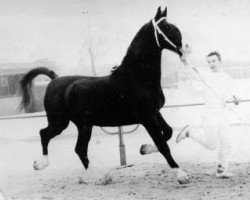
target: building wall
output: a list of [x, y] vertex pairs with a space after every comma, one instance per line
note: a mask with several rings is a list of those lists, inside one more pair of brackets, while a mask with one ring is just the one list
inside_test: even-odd
[[24, 74], [3, 74], [5, 75], [0, 75], [0, 98], [5, 98], [10, 97], [19, 96], [19, 83]]
[[[0, 116], [4, 116], [13, 115], [21, 113], [24, 113], [24, 110], [20, 110], [20, 105], [21, 99], [20, 95], [13, 95], [15, 96], [10, 96], [0, 97]], [[43, 111], [44, 109], [43, 101], [45, 92], [47, 85], [48, 84], [40, 83], [34, 85], [34, 89], [35, 103], [28, 112], [36, 112]]]

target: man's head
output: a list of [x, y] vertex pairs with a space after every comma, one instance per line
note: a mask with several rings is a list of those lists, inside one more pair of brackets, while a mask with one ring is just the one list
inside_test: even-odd
[[221, 56], [219, 52], [215, 51], [211, 52], [207, 55], [207, 61], [209, 65], [212, 72], [216, 72], [220, 71], [221, 65]]

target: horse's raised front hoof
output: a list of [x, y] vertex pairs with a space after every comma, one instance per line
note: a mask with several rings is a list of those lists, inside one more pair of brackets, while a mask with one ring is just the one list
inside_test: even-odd
[[158, 150], [156, 146], [155, 145], [147, 144], [143, 144], [140, 149], [140, 154], [143, 155], [150, 154], [156, 152], [158, 152]]
[[43, 160], [35, 161], [34, 160], [33, 167], [35, 170], [42, 170], [46, 168], [49, 164], [47, 160], [45, 159], [41, 159]]

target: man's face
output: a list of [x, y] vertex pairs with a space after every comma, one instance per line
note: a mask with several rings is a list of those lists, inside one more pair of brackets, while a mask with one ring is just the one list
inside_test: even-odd
[[207, 56], [207, 61], [209, 65], [212, 72], [217, 72], [219, 71], [221, 66], [221, 62], [218, 57], [217, 55], [213, 55], [208, 57]]

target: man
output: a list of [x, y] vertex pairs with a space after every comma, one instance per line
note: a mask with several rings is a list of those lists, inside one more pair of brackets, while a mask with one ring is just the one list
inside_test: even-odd
[[[228, 136], [230, 129], [230, 123], [228, 117], [228, 113], [226, 103], [228, 100], [232, 100], [238, 106], [239, 101], [232, 93], [232, 80], [230, 76], [221, 70], [221, 56], [218, 51], [213, 51], [207, 55], [207, 61], [209, 65], [210, 70], [206, 73], [202, 73], [195, 69], [194, 70], [198, 84], [194, 87], [202, 91], [205, 104], [205, 108], [202, 117], [203, 132], [191, 128], [189, 125], [185, 126], [182, 130], [177, 136], [176, 141], [178, 143], [184, 139], [188, 138], [192, 139], [208, 149], [213, 150], [218, 148], [218, 165], [216, 175], [216, 177], [223, 178], [229, 178], [234, 175], [228, 171], [228, 156], [230, 152], [231, 146]], [[187, 64], [184, 59], [182, 63]]]

